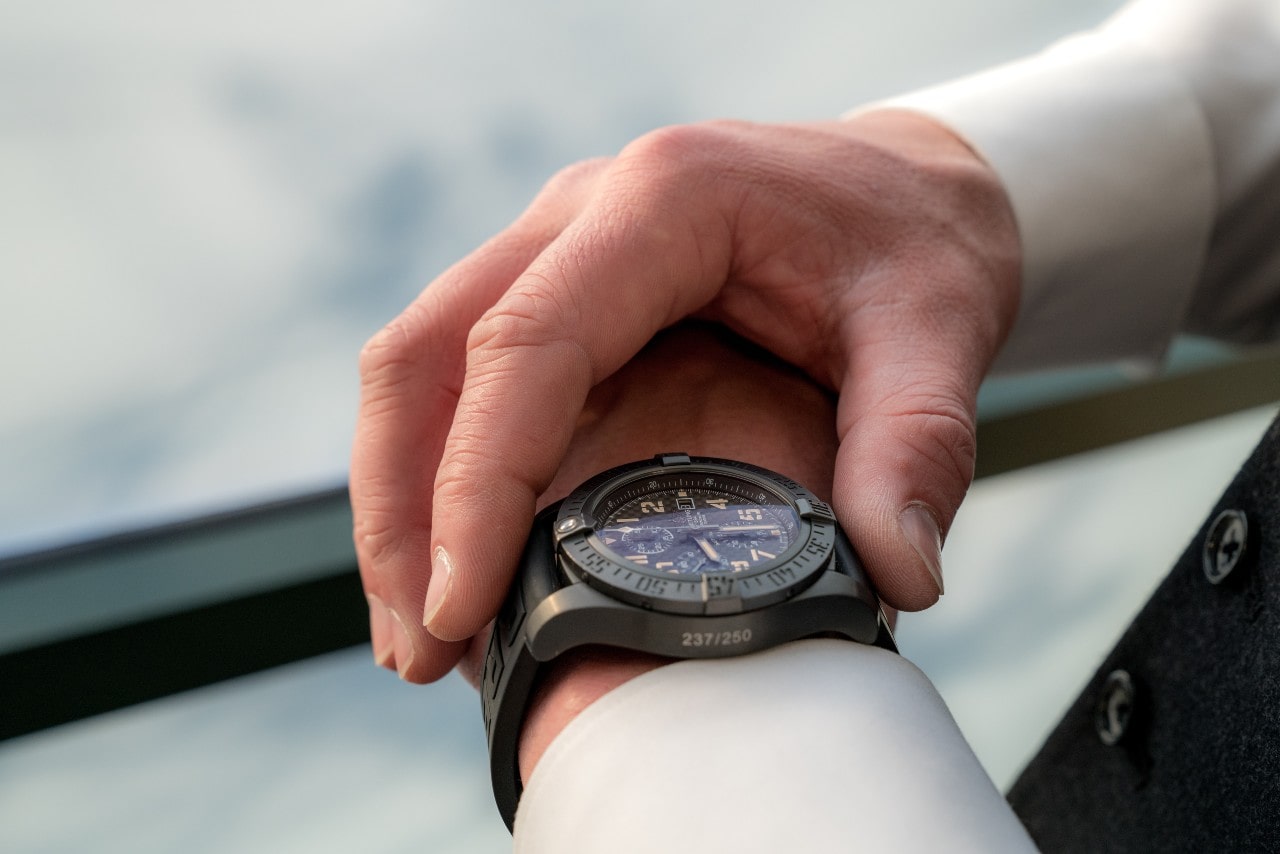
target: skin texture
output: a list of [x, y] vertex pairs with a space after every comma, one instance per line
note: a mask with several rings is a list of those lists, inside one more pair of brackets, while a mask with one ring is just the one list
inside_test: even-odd
[[[685, 324], [663, 333], [624, 368], [592, 391], [574, 434], [567, 460], [540, 505], [561, 498], [589, 477], [609, 467], [671, 450], [751, 461], [802, 482], [823, 499], [829, 499], [836, 447], [834, 398], [802, 374], [760, 352], [725, 331], [703, 324]], [[666, 662], [660, 657], [597, 647], [587, 648], [559, 660], [531, 703], [520, 745], [521, 774], [526, 780], [543, 751], [572, 718], [613, 687]], [[463, 671], [474, 684], [478, 683], [483, 649], [478, 647], [464, 660]]]
[[[362, 396], [350, 478], [356, 543], [377, 659], [412, 682], [431, 681], [449, 671], [496, 613], [540, 497], [607, 466], [653, 452], [612, 455], [608, 437], [568, 455], [591, 391], [624, 368], [657, 332], [689, 316], [717, 321], [803, 372], [816, 385], [839, 395], [833, 420], [837, 449], [827, 468], [833, 506], [888, 605], [911, 610], [926, 608], [941, 594], [940, 544], [973, 476], [976, 389], [1017, 313], [1019, 244], [1009, 205], [991, 170], [947, 130], [919, 116], [882, 110], [841, 122], [773, 126], [725, 122], [663, 129], [642, 137], [614, 158], [580, 164], [557, 175], [515, 223], [444, 274], [366, 346], [361, 358]], [[752, 462], [770, 467], [767, 457], [738, 453]]]

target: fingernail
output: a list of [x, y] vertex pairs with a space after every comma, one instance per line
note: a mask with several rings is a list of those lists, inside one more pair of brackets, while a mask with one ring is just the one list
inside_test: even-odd
[[393, 669], [394, 643], [391, 624], [390, 612], [380, 598], [372, 594], [366, 594], [369, 610], [371, 643], [375, 663], [388, 669]]
[[900, 514], [899, 523], [904, 536], [920, 558], [926, 569], [935, 582], [940, 596], [944, 593], [941, 564], [941, 533], [936, 517], [927, 507], [921, 504], [910, 504]]
[[424, 607], [423, 625], [430, 630], [432, 621], [434, 620], [445, 600], [453, 569], [451, 558], [443, 547], [437, 547], [434, 554], [433, 567]]
[[414, 657], [414, 649], [405, 625], [397, 613], [393, 610], [388, 609], [391, 618], [395, 664], [398, 674], [403, 678], [408, 671]]

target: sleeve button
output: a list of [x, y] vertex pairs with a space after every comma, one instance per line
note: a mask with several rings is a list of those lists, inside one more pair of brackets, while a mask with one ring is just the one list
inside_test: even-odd
[[1120, 742], [1128, 729], [1133, 717], [1136, 698], [1136, 691], [1133, 680], [1128, 672], [1122, 669], [1118, 669], [1111, 672], [1105, 680], [1099, 700], [1095, 709], [1095, 729], [1100, 740], [1104, 745], [1113, 746]]
[[1205, 576], [1209, 582], [1216, 585], [1220, 583], [1239, 565], [1247, 547], [1248, 533], [1248, 523], [1246, 515], [1240, 510], [1228, 509], [1221, 512], [1212, 523], [1204, 543], [1202, 555], [1202, 565]]

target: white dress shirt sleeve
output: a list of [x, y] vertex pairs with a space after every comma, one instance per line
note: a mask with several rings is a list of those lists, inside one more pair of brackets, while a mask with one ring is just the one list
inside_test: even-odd
[[1069, 38], [1028, 59], [876, 105], [907, 108], [930, 115], [952, 128], [993, 166], [1005, 183], [1019, 227], [1023, 253], [1023, 296], [1020, 317], [996, 367], [1016, 370], [1101, 360], [1129, 360], [1153, 367], [1178, 331], [1190, 331], [1248, 344], [1280, 338], [1280, 3], [1266, 0], [1138, 0], [1092, 32]]
[[880, 649], [838, 640], [807, 640], [741, 658], [678, 662], [645, 674], [608, 693], [571, 721], [542, 756], [523, 794], [515, 825], [516, 854], [632, 854], [728, 852], [735, 854], [810, 854], [814, 852], [1023, 852], [1036, 850], [1026, 833], [973, 754], [931, 682], [906, 659]]

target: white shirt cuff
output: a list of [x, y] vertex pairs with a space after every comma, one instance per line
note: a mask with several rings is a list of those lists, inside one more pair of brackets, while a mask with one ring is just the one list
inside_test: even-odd
[[1028, 836], [971, 751], [932, 684], [908, 660], [877, 648], [836, 640], [808, 640], [740, 658], [681, 662], [657, 669], [623, 685], [596, 701], [563, 730], [541, 759], [523, 795], [515, 826], [516, 852], [535, 852], [730, 852], [929, 851], [1034, 852]]
[[1216, 189], [1209, 127], [1193, 92], [1172, 64], [1129, 38], [1103, 30], [1063, 41], [1038, 56], [872, 106], [910, 109], [930, 116], [950, 127], [994, 167], [1006, 186], [1019, 228], [1023, 255], [1023, 289], [1020, 316], [996, 366], [1001, 370], [1020, 370], [1097, 360], [1131, 360], [1149, 365], [1157, 361], [1178, 329], [1203, 264], [1214, 215]]

